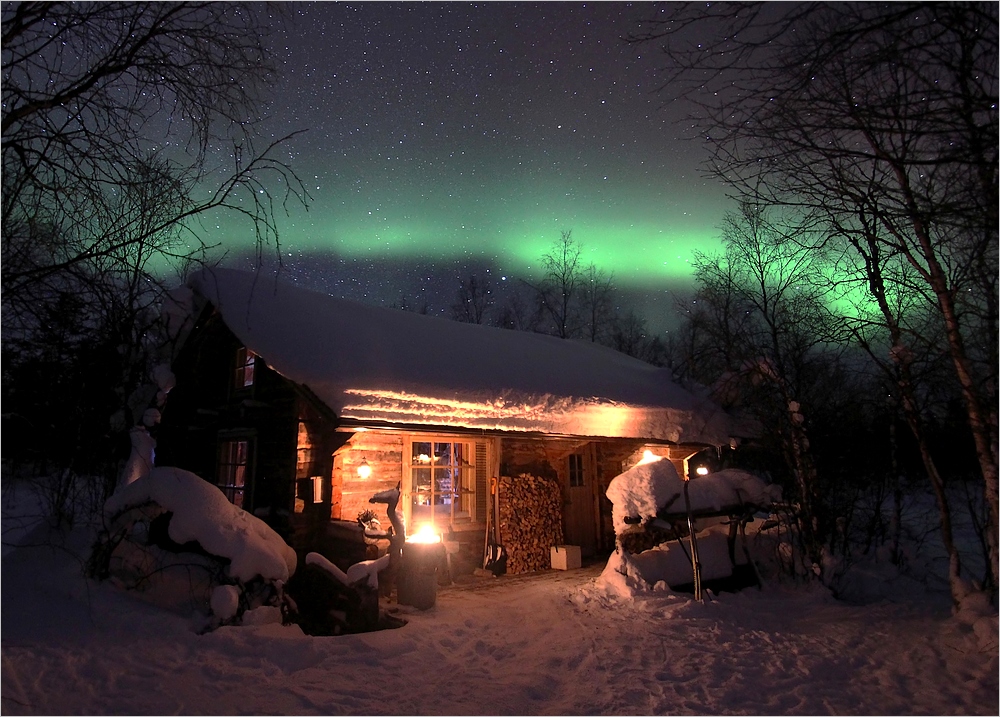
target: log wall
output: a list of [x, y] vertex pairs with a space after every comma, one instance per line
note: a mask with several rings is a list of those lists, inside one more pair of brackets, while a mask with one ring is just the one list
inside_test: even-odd
[[[402, 474], [403, 435], [398, 433], [382, 433], [366, 431], [355, 433], [347, 444], [334, 454], [333, 476], [334, 498], [331, 508], [331, 518], [354, 521], [361, 511], [374, 510], [384, 529], [388, 529], [389, 523], [385, 505], [368, 503], [371, 496], [381, 491], [391, 489], [401, 482]], [[363, 480], [356, 471], [362, 460], [366, 461], [371, 469], [371, 475]]]

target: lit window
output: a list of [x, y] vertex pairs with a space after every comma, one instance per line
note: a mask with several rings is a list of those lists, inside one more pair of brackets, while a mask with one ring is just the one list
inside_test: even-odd
[[471, 519], [476, 510], [475, 495], [476, 478], [474, 464], [475, 456], [471, 443], [442, 441], [413, 441], [411, 445], [410, 470], [410, 492], [411, 524], [432, 523], [440, 526]]
[[252, 351], [244, 347], [238, 349], [236, 358], [235, 387], [241, 389], [253, 386], [255, 377], [255, 372], [256, 354]]
[[243, 507], [246, 485], [249, 450], [249, 440], [244, 440], [224, 441], [220, 446], [218, 485], [229, 501], [238, 507]]
[[571, 454], [569, 457], [569, 487], [584, 487], [583, 454]]
[[311, 477], [313, 492], [313, 503], [323, 503], [323, 480], [321, 476], [313, 476]]

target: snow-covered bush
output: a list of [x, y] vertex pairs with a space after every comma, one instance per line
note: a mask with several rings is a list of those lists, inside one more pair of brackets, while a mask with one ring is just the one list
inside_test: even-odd
[[264, 522], [230, 503], [218, 488], [192, 473], [177, 468], [159, 467], [153, 469], [145, 476], [119, 490], [105, 504], [105, 515], [114, 516], [128, 509], [152, 502], [173, 514], [169, 522], [168, 535], [174, 542], [182, 544], [195, 540], [206, 552], [230, 560], [227, 570], [229, 576], [242, 582], [248, 582], [257, 576], [270, 581], [286, 581], [295, 570], [297, 558], [294, 551]]
[[186, 595], [188, 606], [211, 607], [217, 622], [235, 621], [244, 611], [281, 602], [284, 584], [295, 572], [297, 559], [294, 551], [266, 523], [230, 503], [218, 488], [192, 473], [176, 468], [158, 467], [119, 489], [104, 505], [107, 527], [94, 546], [89, 571], [96, 577], [113, 577], [124, 586], [154, 592], [159, 603], [174, 602], [170, 594], [179, 590], [170, 584], [171, 575], [181, 575], [186, 584], [178, 592]]

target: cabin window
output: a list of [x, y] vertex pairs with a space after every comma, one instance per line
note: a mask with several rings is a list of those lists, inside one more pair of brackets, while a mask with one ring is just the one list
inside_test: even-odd
[[584, 480], [583, 454], [571, 454], [569, 457], [569, 487], [582, 487], [585, 485]]
[[235, 386], [237, 390], [251, 387], [254, 383], [255, 377], [256, 354], [245, 347], [240, 347], [237, 351], [236, 359]]
[[321, 503], [323, 502], [323, 481], [322, 476], [313, 476], [310, 478], [312, 486], [312, 499], [314, 504]]
[[411, 440], [408, 460], [409, 525], [415, 529], [425, 523], [432, 523], [439, 529], [454, 523], [471, 522], [477, 514], [476, 488], [477, 482], [475, 443], [446, 438], [436, 438], [429, 440]]
[[222, 442], [220, 446], [218, 485], [229, 501], [238, 507], [243, 507], [245, 495], [249, 453], [249, 440], [231, 440]]

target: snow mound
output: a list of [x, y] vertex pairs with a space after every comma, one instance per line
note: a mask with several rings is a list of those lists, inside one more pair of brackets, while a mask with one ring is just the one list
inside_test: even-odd
[[213, 590], [210, 601], [210, 606], [212, 611], [220, 620], [225, 621], [231, 620], [238, 613], [240, 591], [236, 586], [230, 585], [219, 585]]
[[156, 442], [144, 426], [135, 426], [130, 429], [131, 452], [122, 473], [121, 482], [126, 485], [130, 484], [149, 473], [154, 463]]
[[633, 557], [625, 549], [619, 549], [611, 554], [607, 564], [595, 583], [595, 587], [609, 597], [620, 599], [630, 600], [638, 594], [654, 589], [667, 589], [666, 584], [657, 584], [652, 589]]
[[229, 559], [228, 574], [239, 581], [248, 582], [258, 576], [268, 581], [287, 581], [296, 569], [296, 555], [280, 536], [262, 521], [230, 503], [219, 489], [193, 473], [172, 467], [157, 467], [115, 493], [105, 504], [105, 514], [111, 516], [152, 501], [173, 514], [168, 532], [171, 539], [180, 544], [195, 541], [209, 553]]
[[[667, 512], [685, 512], [683, 495], [684, 483], [669, 460], [660, 459], [649, 462], [641, 462], [613, 479], [605, 492], [612, 505], [612, 516], [615, 533], [621, 535], [629, 526], [625, 518], [649, 520], [666, 507]], [[727, 469], [689, 481], [688, 490], [691, 510], [695, 513], [717, 511], [732, 507], [751, 506], [766, 507], [781, 499], [780, 487], [766, 484], [758, 477], [739, 469]]]
[[684, 485], [670, 460], [660, 460], [641, 463], [614, 478], [605, 492], [612, 505], [612, 515], [615, 533], [620, 535], [628, 528], [625, 517], [651, 518], [672, 499], [676, 503]]

